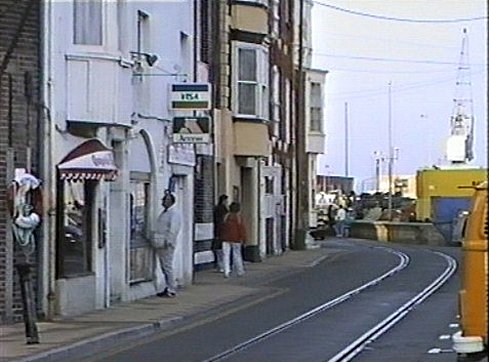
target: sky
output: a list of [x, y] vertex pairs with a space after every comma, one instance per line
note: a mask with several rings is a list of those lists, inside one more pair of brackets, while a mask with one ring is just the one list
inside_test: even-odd
[[[473, 106], [475, 118], [474, 166], [487, 167], [487, 19], [472, 21], [442, 23], [438, 21], [487, 17], [486, 0], [318, 0], [314, 3], [312, 16], [313, 68], [328, 70], [325, 100], [325, 129], [328, 137], [325, 155], [320, 158], [319, 174], [346, 175], [345, 136], [348, 135], [348, 175], [354, 177], [357, 187], [364, 180], [375, 176], [375, 163], [373, 154], [376, 150], [388, 155], [389, 103], [391, 110], [392, 144], [399, 149], [399, 155], [394, 167], [394, 175], [414, 175], [419, 168], [443, 163], [445, 159], [445, 143], [450, 131], [450, 118], [453, 113], [457, 71], [462, 46], [463, 28], [467, 28]], [[385, 20], [381, 17], [408, 19], [408, 21]], [[348, 122], [348, 133], [345, 132], [345, 117]], [[389, 81], [391, 85], [391, 94], [389, 102]], [[357, 15], [348, 11], [364, 14]]]

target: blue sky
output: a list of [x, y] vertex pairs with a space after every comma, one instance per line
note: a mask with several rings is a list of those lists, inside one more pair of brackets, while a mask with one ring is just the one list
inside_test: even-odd
[[[456, 86], [457, 66], [460, 56], [463, 28], [467, 28], [469, 39], [469, 54], [471, 69], [472, 92], [475, 120], [475, 155], [474, 166], [487, 166], [487, 20], [444, 23], [418, 21], [474, 18], [487, 16], [486, 0], [319, 0], [314, 2], [313, 13], [313, 67], [328, 70], [325, 106], [327, 141], [326, 155], [322, 159], [322, 172], [334, 175], [345, 175], [344, 126], [346, 101], [348, 103], [349, 139], [349, 175], [355, 177], [358, 184], [363, 180], [374, 176], [373, 151], [388, 152], [388, 126], [389, 112], [388, 83], [392, 82], [392, 100], [393, 146], [400, 148], [399, 159], [395, 165], [395, 174], [413, 174], [421, 167], [443, 162], [445, 142], [449, 134], [449, 126]], [[414, 20], [410, 21], [392, 21], [373, 18], [365, 15], [374, 15]], [[333, 9], [320, 3], [366, 14], [362, 16]]]

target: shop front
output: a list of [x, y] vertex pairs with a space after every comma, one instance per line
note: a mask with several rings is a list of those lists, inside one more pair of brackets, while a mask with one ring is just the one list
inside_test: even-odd
[[97, 255], [105, 246], [105, 211], [102, 201], [101, 182], [114, 180], [118, 174], [112, 151], [98, 139], [91, 139], [82, 143], [66, 155], [56, 167], [57, 176], [56, 195], [56, 308], [57, 314], [64, 315], [74, 315], [95, 309], [97, 304]]

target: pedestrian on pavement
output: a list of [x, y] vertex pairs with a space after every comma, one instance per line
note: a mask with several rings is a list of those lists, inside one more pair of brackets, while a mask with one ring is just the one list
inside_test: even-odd
[[336, 229], [336, 236], [339, 237], [344, 237], [345, 235], [345, 229], [346, 215], [346, 211], [343, 205], [340, 205], [339, 208], [336, 213], [336, 225], [335, 223]]
[[216, 268], [218, 272], [224, 272], [223, 261], [222, 240], [222, 229], [225, 218], [229, 211], [227, 204], [228, 200], [228, 196], [223, 194], [224, 195], [219, 196], [218, 203], [214, 209], [214, 237], [212, 245], [212, 249], [214, 253], [216, 264]]
[[229, 208], [229, 213], [225, 216], [222, 231], [222, 242], [224, 270], [224, 277], [228, 278], [231, 272], [230, 259], [232, 253], [233, 266], [238, 276], [242, 276], [245, 272], [244, 269], [242, 255], [242, 246], [246, 241], [246, 231], [244, 222], [240, 210], [240, 204], [236, 202], [232, 202]]
[[177, 238], [181, 228], [181, 216], [178, 210], [175, 206], [176, 198], [168, 189], [162, 199], [163, 210], [160, 214], [157, 221], [153, 244], [155, 248], [157, 257], [159, 258], [160, 264], [165, 280], [166, 286], [164, 291], [156, 294], [161, 297], [175, 297], [177, 286], [173, 268], [174, 256], [175, 250], [177, 246]]
[[327, 214], [328, 224], [331, 234], [335, 233], [336, 227], [335, 229], [336, 219], [335, 221], [336, 215], [336, 211], [335, 206], [332, 202], [328, 207]]

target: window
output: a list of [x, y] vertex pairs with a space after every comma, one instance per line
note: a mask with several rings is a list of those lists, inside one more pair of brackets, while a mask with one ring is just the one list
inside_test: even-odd
[[281, 116], [280, 112], [281, 108], [281, 104], [280, 99], [281, 99], [280, 76], [280, 69], [275, 64], [272, 68], [272, 89], [271, 87], [272, 95], [271, 99], [272, 103], [272, 107], [271, 108], [272, 112], [271, 119], [274, 121], [273, 134], [277, 136], [279, 135], [279, 129]]
[[272, 35], [277, 38], [280, 34], [280, 1], [278, 0], [272, 0]]
[[103, 34], [102, 29], [103, 26], [102, 21], [102, 0], [74, 0], [74, 44], [85, 45], [102, 45], [102, 38]]
[[152, 276], [152, 257], [151, 250], [148, 238], [149, 228], [150, 206], [150, 189], [149, 174], [138, 172], [131, 172], [130, 191], [130, 274], [129, 272], [130, 283], [136, 283], [151, 280]]
[[141, 10], [138, 10], [137, 15], [137, 52], [139, 53], [148, 51], [149, 47], [149, 15]]
[[265, 177], [265, 193], [268, 194], [273, 194], [274, 192], [274, 181], [273, 177]]
[[322, 98], [322, 94], [321, 83], [312, 82], [310, 90], [310, 131], [317, 132], [322, 132], [323, 115]]
[[235, 112], [240, 116], [253, 117], [264, 119], [268, 118], [269, 103], [268, 94], [268, 53], [265, 47], [259, 46], [238, 44], [236, 48], [236, 58], [237, 66], [234, 68], [237, 69], [236, 81], [237, 85], [235, 90], [236, 94]]
[[125, 18], [127, 4], [126, 0], [117, 0], [117, 22], [118, 44], [118, 50], [122, 51], [126, 50], [124, 48], [124, 33], [123, 31], [126, 25]]
[[286, 143], [293, 143], [292, 132], [293, 129], [292, 124], [292, 114], [296, 115], [295, 110], [295, 102], [292, 101], [292, 85], [290, 79], [285, 79], [284, 96], [284, 103], [283, 101], [284, 106], [285, 118], [283, 122], [281, 122], [280, 133], [280, 138]]
[[60, 180], [58, 183], [58, 217], [57, 221], [58, 229], [57, 251], [58, 255], [57, 262], [57, 273], [58, 277], [66, 277], [86, 274], [92, 271], [92, 241], [93, 237], [92, 228], [93, 222], [95, 193], [97, 181], [81, 181], [77, 182]]
[[149, 183], [145, 182], [131, 181], [130, 208], [130, 223], [131, 247], [139, 246], [142, 242], [143, 246], [148, 245], [145, 243], [147, 235], [148, 217], [149, 207], [148, 209], [149, 202], [148, 198], [149, 192]]
[[239, 0], [240, 2], [249, 3], [259, 4], [267, 6], [269, 5], [269, 0]]
[[200, 60], [205, 63], [209, 63], [210, 49], [210, 43], [211, 37], [210, 33], [211, 29], [211, 17], [212, 13], [210, 7], [210, 0], [201, 0], [200, 5]]

